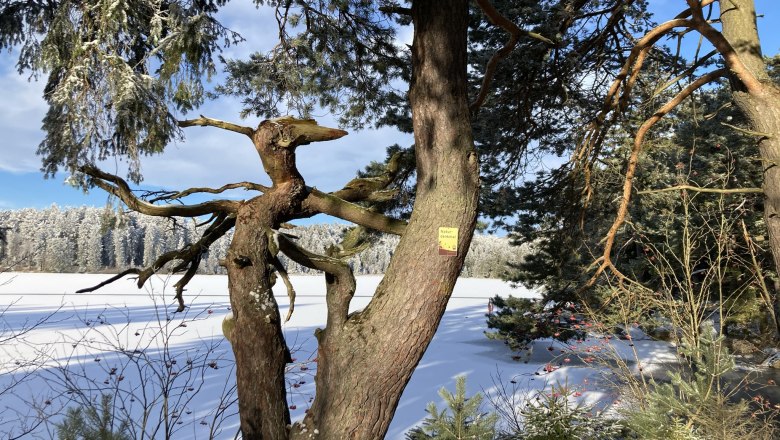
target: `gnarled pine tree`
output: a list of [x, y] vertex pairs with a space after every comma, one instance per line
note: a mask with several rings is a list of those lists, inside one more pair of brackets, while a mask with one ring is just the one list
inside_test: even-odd
[[[47, 176], [64, 169], [73, 173], [72, 181], [86, 188], [96, 185], [119, 198], [132, 210], [155, 216], [210, 217], [199, 240], [179, 250], [160, 255], [151, 267], [131, 269], [106, 282], [136, 273], [140, 285], [166, 264], [184, 275], [176, 285], [179, 307], [183, 307], [183, 292], [209, 246], [234, 227], [236, 231], [225, 262], [235, 319], [229, 336], [236, 356], [241, 429], [245, 439], [307, 438], [316, 429], [322, 439], [375, 439], [384, 436], [404, 387], [437, 328], [459, 272], [475, 226], [480, 174], [471, 123], [481, 108], [502, 107], [499, 113], [484, 112], [475, 126], [482, 137], [480, 147], [487, 155], [488, 188], [502, 181], [504, 167], [517, 168], [529, 143], [568, 123], [548, 123], [565, 112], [571, 86], [605, 63], [604, 49], [625, 39], [624, 24], [633, 0], [495, 1], [477, 0], [476, 25], [470, 29], [468, 0], [398, 2], [390, 0], [254, 0], [274, 9], [280, 39], [269, 53], [253, 55], [249, 61], [227, 60], [227, 81], [215, 91], [242, 97], [248, 113], [267, 119], [254, 128], [204, 117], [182, 120], [174, 112], [191, 110], [203, 103], [206, 79], [216, 73], [215, 58], [221, 49], [242, 39], [217, 21], [215, 14], [228, 0], [56, 0], [44, 2], [13, 0], [0, 6], [0, 48], [19, 48], [19, 70], [48, 75], [44, 96], [50, 107], [44, 121], [45, 138], [39, 149]], [[398, 170], [392, 162], [328, 195], [308, 186], [295, 166], [297, 147], [345, 135], [341, 130], [324, 128], [305, 118], [316, 105], [340, 112], [343, 125], [358, 127], [374, 121], [414, 132], [414, 173], [405, 168], [400, 174], [415, 177], [413, 210], [407, 223], [366, 208], [369, 202], [386, 202]], [[130, 180], [140, 181], [140, 156], [160, 152], [189, 126], [210, 126], [247, 136], [272, 182], [270, 188], [253, 182], [229, 183], [220, 188], [192, 188], [147, 200], [136, 196], [123, 178], [100, 170], [101, 161], [115, 155], [128, 159]], [[276, 257], [278, 252], [327, 274], [327, 327], [318, 334], [319, 346], [315, 401], [302, 424], [290, 425], [282, 371], [290, 356], [280, 328], [282, 318], [271, 294], [271, 267], [289, 282]], [[360, 247], [360, 233], [324, 257], [299, 248], [279, 230], [285, 221], [327, 213], [370, 229], [403, 235], [385, 276], [368, 307], [356, 313], [347, 313], [356, 282], [342, 258]], [[168, 203], [192, 193], [220, 193], [235, 187], [261, 193], [244, 201], [214, 200], [198, 204]], [[438, 256], [437, 228], [458, 228], [458, 254], [450, 257]], [[393, 43], [398, 24], [414, 26], [414, 41], [408, 50]], [[279, 106], [294, 107], [304, 118], [279, 117]], [[495, 208], [504, 201], [483, 193]], [[393, 84], [409, 82], [408, 95]], [[467, 51], [474, 54], [469, 78]], [[522, 60], [523, 72], [509, 65]], [[541, 84], [556, 93], [539, 93]], [[410, 163], [408, 154], [395, 162]], [[475, 99], [469, 104], [469, 84]]]

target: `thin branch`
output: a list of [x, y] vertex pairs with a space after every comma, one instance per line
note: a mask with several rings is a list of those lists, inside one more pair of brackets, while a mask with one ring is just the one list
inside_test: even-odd
[[752, 136], [760, 137], [766, 139], [770, 139], [774, 137], [772, 134], [750, 130], [738, 127], [734, 125], [723, 122], [719, 122], [723, 125], [744, 134]]
[[717, 50], [713, 50], [699, 59], [689, 67], [674, 78], [668, 81], [664, 84], [654, 90], [653, 95], [655, 97], [661, 94], [665, 90], [681, 80], [682, 79], [689, 76], [695, 72], [695, 70], [704, 65], [704, 63], [717, 54]]
[[129, 275], [140, 275], [143, 269], [135, 268], [131, 268], [113, 276], [102, 282], [98, 284], [88, 288], [79, 289], [74, 293], [86, 293], [94, 291], [125, 277]]
[[150, 199], [148, 203], [154, 203], [159, 201], [180, 199], [196, 193], [205, 193], [218, 194], [231, 189], [243, 188], [248, 191], [268, 192], [270, 188], [266, 186], [246, 181], [236, 183], [226, 184], [219, 188], [197, 187], [190, 188], [179, 192], [168, 192], [164, 195]]
[[691, 83], [681, 91], [641, 125], [635, 136], [633, 148], [629, 159], [624, 181], [622, 197], [615, 220], [604, 239], [604, 246], [603, 255], [596, 261], [601, 263], [594, 274], [585, 286], [590, 288], [606, 269], [610, 269], [613, 273], [618, 274], [622, 282], [626, 277], [619, 272], [611, 261], [611, 253], [619, 230], [625, 221], [630, 201], [633, 181], [637, 168], [644, 138], [650, 129], [667, 114], [694, 92], [703, 86], [726, 75], [726, 69], [718, 69], [702, 76]]
[[178, 216], [183, 217], [195, 217], [220, 212], [237, 212], [241, 202], [225, 200], [215, 200], [193, 205], [174, 205], [158, 206], [142, 200], [135, 196], [127, 183], [121, 178], [115, 175], [107, 173], [91, 165], [80, 166], [80, 171], [92, 177], [92, 182], [97, 186], [121, 199], [129, 209], [148, 215], [168, 217]]
[[255, 130], [249, 127], [239, 125], [228, 122], [210, 118], [200, 115], [200, 117], [196, 119], [178, 121], [178, 125], [182, 128], [196, 126], [209, 126], [218, 128], [243, 134], [250, 137], [254, 134]]
[[687, 185], [678, 185], [671, 187], [653, 190], [638, 191], [637, 194], [643, 195], [646, 194], [651, 194], [676, 191], [681, 190], [687, 190], [704, 193], [729, 194], [758, 193], [763, 193], [763, 189], [759, 188], [735, 188], [731, 189], [715, 188], [709, 188]]
[[277, 256], [271, 256], [271, 262], [275, 269], [282, 279], [286, 287], [289, 300], [289, 306], [287, 314], [284, 323], [289, 321], [294, 310], [295, 301], [296, 297], [296, 293], [289, 277], [288, 273], [286, 269]]
[[205, 251], [218, 239], [224, 235], [235, 226], [236, 216], [222, 213], [206, 229], [198, 241], [188, 245], [181, 249], [167, 252], [161, 255], [149, 266], [145, 268], [130, 268], [92, 287], [77, 290], [76, 293], [84, 293], [91, 292], [131, 274], [138, 275], [137, 285], [140, 289], [149, 278], [170, 262], [176, 260], [182, 260], [180, 264], [173, 268], [172, 273], [179, 272], [187, 268], [185, 275], [175, 285], [178, 305], [177, 312], [184, 311], [183, 291], [186, 285], [195, 274]]
[[194, 276], [196, 273], [202, 259], [203, 252], [198, 252], [191, 261], [186, 262], [188, 266], [187, 270], [180, 280], [174, 284], [175, 290], [175, 299], [177, 300], [178, 304], [177, 312], [182, 312], [185, 308], [183, 294], [185, 287]]
[[294, 242], [281, 233], [277, 233], [275, 238], [281, 251], [292, 260], [306, 267], [322, 271], [332, 278], [326, 277], [327, 287], [327, 293], [326, 297], [328, 318], [327, 327], [328, 331], [336, 332], [340, 331], [341, 327], [346, 320], [349, 308], [349, 304], [356, 288], [356, 282], [352, 271], [347, 263], [339, 259], [327, 256], [315, 254], [297, 246]]
[[411, 10], [412, 9], [398, 6], [380, 6], [378, 11], [388, 14], [395, 14], [407, 16], [411, 16], [412, 14]]
[[485, 14], [491, 23], [504, 29], [511, 36], [503, 47], [496, 52], [487, 63], [479, 94], [470, 106], [470, 111], [475, 114], [482, 105], [488, 94], [498, 63], [509, 55], [516, 46], [521, 36], [531, 37], [551, 46], [555, 46], [555, 42], [537, 33], [521, 29], [514, 23], [498, 12], [489, 0], [475, 0], [477, 4]]

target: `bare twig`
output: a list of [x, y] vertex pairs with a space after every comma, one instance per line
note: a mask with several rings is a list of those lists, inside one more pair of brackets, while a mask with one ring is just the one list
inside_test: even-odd
[[754, 136], [767, 139], [770, 139], [774, 137], [772, 134], [750, 130], [738, 127], [734, 125], [724, 122], [720, 122], [720, 124], [744, 134], [751, 136]]
[[126, 204], [130, 209], [147, 215], [169, 217], [179, 216], [184, 217], [195, 217], [220, 212], [232, 213], [237, 211], [240, 203], [236, 201], [224, 200], [215, 200], [193, 205], [174, 205], [158, 206], [142, 200], [135, 196], [126, 181], [115, 175], [107, 173], [91, 165], [83, 165], [79, 170], [92, 177], [93, 184], [116, 196]]
[[239, 125], [228, 122], [210, 118], [200, 115], [200, 117], [196, 119], [178, 121], [179, 127], [206, 126], [216, 127], [218, 128], [243, 134], [250, 137], [252, 136], [255, 130], [249, 127]]

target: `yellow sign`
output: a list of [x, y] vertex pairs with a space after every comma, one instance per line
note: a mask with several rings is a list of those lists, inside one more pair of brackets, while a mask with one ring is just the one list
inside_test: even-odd
[[458, 232], [458, 228], [444, 227], [439, 227], [438, 233], [439, 255], [452, 256], [457, 256]]

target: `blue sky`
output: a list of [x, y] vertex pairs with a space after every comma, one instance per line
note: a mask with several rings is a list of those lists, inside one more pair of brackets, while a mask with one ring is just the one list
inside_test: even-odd
[[[0, 131], [3, 135], [0, 141], [0, 209], [41, 208], [56, 204], [61, 206], [104, 205], [107, 199], [105, 193], [96, 189], [87, 194], [63, 184], [66, 175], [58, 175], [55, 179], [44, 180], [39, 170], [41, 162], [34, 152], [43, 136], [39, 126], [47, 107], [42, 99], [42, 83], [28, 81], [26, 75], [19, 76], [15, 71], [13, 54], [0, 52]], [[181, 189], [193, 186], [220, 186], [226, 183], [247, 180], [266, 183], [259, 161], [250, 142], [240, 135], [212, 128], [187, 128], [185, 141], [168, 147], [163, 155], [143, 158], [144, 186], [171, 189]], [[299, 166], [308, 184], [324, 190], [338, 189], [370, 160], [383, 160], [386, 146], [394, 143], [411, 144], [411, 137], [389, 129], [356, 131], [337, 141], [300, 147]], [[244, 56], [258, 47], [270, 47], [274, 42], [275, 23], [267, 8], [256, 9], [250, 0], [233, 0], [221, 13], [222, 21], [248, 39], [243, 45], [229, 49], [225, 54], [228, 58]], [[765, 16], [758, 21], [765, 55], [780, 52], [780, 35], [774, 26], [780, 25], [780, 3], [776, 0], [756, 0], [757, 10]], [[230, 120], [246, 125], [255, 125], [259, 120], [238, 120], [240, 106], [235, 98], [222, 98], [208, 103], [196, 112], [215, 118]], [[685, 7], [685, 0], [649, 0], [657, 21], [669, 19]], [[322, 125], [334, 125], [333, 119], [324, 114], [319, 120]], [[406, 29], [400, 37], [404, 40], [411, 39]]]

